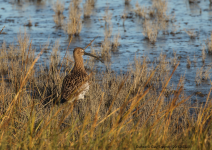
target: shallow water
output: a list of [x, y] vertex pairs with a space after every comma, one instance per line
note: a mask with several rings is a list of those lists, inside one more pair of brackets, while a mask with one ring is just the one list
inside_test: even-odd
[[[164, 34], [160, 30], [156, 43], [154, 44], [149, 43], [143, 35], [142, 32], [141, 20], [134, 16], [125, 20], [124, 27], [122, 18], [123, 12], [131, 12], [135, 7], [136, 0], [132, 0], [128, 6], [124, 5], [124, 0], [108, 0], [104, 2], [97, 0], [96, 4], [91, 17], [87, 19], [83, 19], [83, 27], [79, 37], [74, 37], [69, 48], [70, 52], [76, 47], [85, 47], [94, 37], [98, 36], [94, 43], [95, 44], [102, 42], [104, 39], [104, 27], [105, 21], [102, 19], [105, 14], [105, 9], [109, 6], [109, 12], [112, 13], [112, 24], [113, 28], [112, 35], [119, 33], [121, 37], [118, 51], [114, 54], [112, 53], [111, 65], [112, 69], [125, 71], [129, 68], [129, 63], [133, 63], [135, 55], [138, 57], [147, 56], [151, 62], [152, 61], [158, 58], [161, 53], [166, 54], [166, 58], [173, 58], [173, 50], [176, 52], [178, 60], [180, 64], [171, 81], [177, 84], [181, 76], [185, 75], [184, 90], [187, 95], [193, 94], [192, 99], [201, 102], [205, 101], [211, 85], [209, 80], [203, 82], [197, 87], [195, 83], [195, 78], [197, 69], [203, 67], [202, 56], [202, 48], [205, 44], [205, 42], [211, 33], [212, 11], [212, 6], [208, 0], [203, 0], [198, 3], [189, 4], [187, 0], [178, 1], [174, 0], [168, 0], [168, 14], [175, 15], [176, 23], [177, 27], [176, 34], [170, 34], [172, 29], [167, 30], [169, 34]], [[17, 37], [20, 31], [24, 32], [25, 29], [28, 34], [38, 54], [40, 50], [40, 46], [44, 45], [48, 41], [51, 47], [58, 40], [60, 41], [61, 53], [61, 59], [64, 55], [69, 41], [69, 36], [61, 29], [56, 28], [53, 18], [54, 12], [52, 8], [54, 1], [46, 1], [42, 2], [36, 1], [23, 2], [0, 0], [0, 30], [5, 26], [3, 33], [0, 37], [0, 45], [5, 40], [7, 44], [16, 42]], [[206, 54], [206, 56], [204, 68], [211, 67], [212, 55]], [[193, 30], [197, 35], [193, 40], [185, 33], [184, 29], [189, 30]], [[151, 6], [151, 0], [139, 0], [139, 4], [142, 6]], [[68, 17], [69, 0], [64, 0], [65, 6], [64, 15]], [[191, 67], [187, 69], [187, 55], [192, 62], [195, 54], [196, 63], [191, 63]], [[51, 52], [51, 48], [49, 48], [41, 59], [47, 58]], [[105, 68], [104, 64], [97, 62], [95, 65], [100, 68]], [[32, 20], [32, 27], [23, 26], [28, 23], [28, 20]], [[200, 94], [194, 94], [199, 92]]]

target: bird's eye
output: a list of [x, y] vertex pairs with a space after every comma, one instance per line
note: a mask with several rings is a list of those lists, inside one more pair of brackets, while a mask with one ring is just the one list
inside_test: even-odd
[[81, 51], [82, 52], [84, 52], [83, 48]]

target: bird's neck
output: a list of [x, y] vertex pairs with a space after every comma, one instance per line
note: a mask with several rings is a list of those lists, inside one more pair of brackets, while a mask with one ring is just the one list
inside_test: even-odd
[[85, 72], [85, 70], [83, 62], [83, 58], [79, 58], [75, 59], [75, 64], [73, 70], [74, 71], [78, 71], [76, 72], [80, 71]]

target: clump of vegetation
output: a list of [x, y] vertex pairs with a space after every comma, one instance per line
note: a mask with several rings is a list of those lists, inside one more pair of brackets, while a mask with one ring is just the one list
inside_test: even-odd
[[27, 24], [25, 24], [23, 25], [29, 27], [33, 26], [32, 23], [33, 22], [29, 19]]
[[200, 85], [202, 81], [208, 80], [210, 76], [210, 71], [211, 67], [207, 67], [207, 68], [205, 71], [203, 67], [199, 68], [197, 68], [196, 76], [195, 79], [196, 85]]
[[117, 34], [113, 36], [113, 40], [114, 42], [112, 44], [112, 51], [116, 51], [120, 45], [119, 41], [120, 37], [120, 36], [121, 35]]
[[84, 18], [90, 18], [92, 11], [95, 5], [95, 2], [97, 1], [93, 0], [86, 0], [86, 1], [83, 6], [84, 7], [83, 11], [84, 9]]
[[104, 60], [109, 61], [111, 56], [111, 48], [112, 44], [110, 40], [112, 32], [112, 25], [111, 21], [112, 15], [113, 14], [109, 13], [109, 11], [107, 7], [105, 10], [105, 15], [103, 19], [104, 19], [105, 23], [104, 39], [104, 40], [101, 45], [101, 56]]
[[138, 2], [136, 2], [135, 9], [134, 11], [137, 16], [144, 18], [146, 18], [147, 12], [147, 8], [145, 7], [141, 7]]
[[111, 43], [110, 39], [111, 35], [111, 29], [109, 29], [106, 27], [104, 34], [105, 36], [104, 40], [101, 45], [101, 56], [104, 60], [109, 61], [111, 56]]
[[202, 79], [206, 80], [209, 80], [210, 78], [210, 73], [211, 67], [207, 67], [207, 68], [204, 72], [204, 78]]
[[160, 18], [166, 18], [167, 17], [166, 13], [167, 9], [167, 4], [166, 0], [153, 0], [152, 5], [152, 6], [155, 11], [155, 13], [158, 17], [158, 18], [162, 19]]
[[145, 20], [143, 23], [143, 35], [148, 37], [149, 41], [153, 43], [156, 42], [159, 29], [157, 22], [153, 22], [150, 20]]
[[191, 64], [191, 62], [189, 58], [189, 56], [187, 56], [187, 68], [190, 68]]
[[203, 77], [203, 67], [199, 68], [197, 68], [196, 75], [195, 79], [196, 85], [200, 85], [202, 81]]
[[65, 6], [64, 8], [64, 3], [61, 3], [61, 1], [57, 0], [55, 4], [53, 5], [53, 9], [56, 15], [64, 14], [63, 13], [64, 10]]
[[82, 22], [81, 18], [82, 12], [79, 7], [80, 1], [72, 1], [74, 2], [70, 2], [69, 9], [69, 16], [66, 24], [64, 24], [63, 29], [71, 36], [76, 35], [74, 36], [78, 36], [80, 34], [82, 27]]
[[2, 34], [2, 32], [5, 27], [5, 26], [1, 29], [0, 34]]
[[[166, 34], [170, 23], [174, 18], [166, 14], [167, 10], [167, 1], [163, 0], [153, 0], [152, 2], [152, 6], [148, 7], [141, 7], [138, 2], [136, 3], [134, 13], [135, 11], [136, 16], [139, 16], [142, 20], [143, 18], [142, 28], [143, 26], [143, 35], [148, 38], [151, 43], [155, 43], [157, 40], [157, 38], [159, 31], [163, 31], [164, 34]], [[173, 26], [174, 26], [173, 22], [172, 25]]]
[[63, 13], [65, 6], [64, 8], [64, 3], [60, 2], [62, 1], [57, 0], [55, 4], [53, 5], [53, 9], [55, 13], [54, 17], [53, 15], [54, 21], [58, 27], [61, 27], [62, 26], [64, 21], [64, 17]]
[[192, 30], [186, 31], [188, 30], [184, 29], [184, 31], [188, 34], [191, 39], [193, 39], [198, 35]]

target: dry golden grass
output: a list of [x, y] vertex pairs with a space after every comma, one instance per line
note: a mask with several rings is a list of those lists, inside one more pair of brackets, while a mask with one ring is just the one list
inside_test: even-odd
[[57, 0], [55, 4], [53, 5], [53, 9], [55, 13], [55, 15], [53, 17], [55, 24], [59, 27], [61, 27], [63, 25], [64, 21], [64, 17], [63, 13], [65, 6], [64, 8], [64, 3], [61, 3], [61, 1]]
[[196, 85], [200, 85], [202, 81], [205, 81], [210, 79], [210, 73], [211, 67], [209, 67], [205, 68], [204, 66], [200, 68], [197, 68], [196, 75], [195, 79]]
[[203, 67], [199, 68], [197, 68], [196, 75], [195, 79], [196, 85], [200, 85], [202, 81], [203, 77]]
[[152, 3], [153, 10], [155, 10], [155, 14], [159, 17], [157, 18], [166, 18], [167, 17], [166, 13], [167, 9], [167, 1], [165, 0], [153, 0]]
[[111, 55], [112, 44], [110, 38], [111, 38], [112, 30], [112, 25], [111, 21], [112, 15], [113, 14], [109, 13], [109, 11], [107, 7], [105, 10], [105, 16], [103, 18], [105, 22], [104, 40], [101, 45], [101, 58], [102, 56], [103, 60], [108, 61], [110, 61]]
[[80, 34], [82, 27], [82, 22], [81, 18], [82, 12], [79, 7], [79, 5], [81, 1], [75, 0], [72, 2], [70, 2], [69, 9], [69, 16], [66, 24], [63, 25], [63, 29], [71, 36], [76, 35], [74, 36], [78, 36]]
[[114, 42], [112, 44], [112, 51], [116, 51], [120, 45], [119, 41], [120, 37], [120, 34], [119, 33], [113, 36], [113, 40]]
[[205, 69], [204, 74], [204, 80], [210, 80], [210, 75], [211, 71], [210, 73], [211, 67], [207, 67], [207, 69]]
[[[165, 54], [161, 53], [155, 64], [147, 64], [147, 57], [142, 58], [136, 55], [134, 61], [127, 73], [120, 73], [112, 72], [110, 67], [107, 71], [96, 70], [91, 67], [90, 89], [83, 100], [76, 101], [70, 104], [67, 103], [55, 105], [55, 101], [59, 100], [61, 87], [63, 78], [71, 70], [73, 63], [67, 56], [61, 60], [60, 55], [59, 42], [56, 42], [49, 57], [49, 63], [37, 63], [40, 56], [46, 47], [45, 46], [38, 56], [34, 55], [35, 51], [31, 43], [28, 35], [26, 34], [17, 38], [19, 44], [17, 46], [11, 45], [7, 47], [5, 42], [0, 47], [1, 76], [0, 89], [0, 147], [3, 149], [90, 149], [125, 149], [164, 147], [171, 148], [176, 145], [177, 148], [210, 149], [212, 144], [211, 135], [211, 125], [212, 103], [208, 94], [205, 106], [191, 105], [190, 98], [184, 95], [183, 77], [181, 77], [177, 86], [170, 86], [170, 81], [179, 64], [177, 62], [172, 68]], [[198, 79], [206, 78], [203, 71], [202, 76], [198, 75]], [[204, 73], [209, 74], [208, 68]]]
[[136, 2], [135, 9], [134, 11], [137, 16], [144, 18], [146, 18], [147, 10], [147, 8], [145, 7], [141, 7], [138, 2]]
[[61, 1], [57, 0], [55, 4], [53, 5], [53, 9], [56, 15], [64, 14], [63, 13], [64, 10], [65, 6], [64, 8], [64, 3], [61, 3]]
[[159, 31], [159, 27], [157, 23], [158, 22], [156, 22], [149, 20], [145, 20], [143, 23], [143, 35], [148, 37], [149, 41], [153, 43], [156, 42], [158, 33]]
[[97, 1], [93, 0], [86, 0], [86, 1], [83, 6], [84, 10], [83, 8], [84, 12], [84, 18], [90, 18], [90, 17], [92, 13], [93, 7], [94, 9], [95, 3]]
[[165, 34], [167, 33], [169, 29], [168, 27], [170, 26], [174, 28], [176, 27], [173, 22], [174, 18], [174, 16], [171, 17], [171, 15], [167, 15], [167, 1], [163, 0], [152, 0], [152, 6], [148, 7], [142, 7], [137, 3], [136, 2], [134, 13], [135, 11], [136, 16], [139, 16], [142, 20], [143, 18], [143, 25], [142, 23], [143, 30], [142, 32], [144, 36], [148, 38], [151, 43], [155, 43], [157, 40], [158, 35], [159, 31], [163, 31], [164, 35]]
[[1, 29], [0, 34], [1, 34], [3, 30], [5, 27], [5, 26]]

